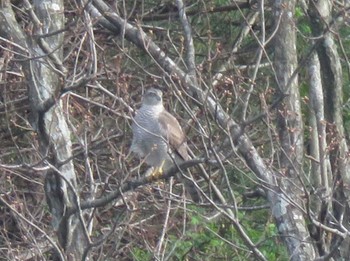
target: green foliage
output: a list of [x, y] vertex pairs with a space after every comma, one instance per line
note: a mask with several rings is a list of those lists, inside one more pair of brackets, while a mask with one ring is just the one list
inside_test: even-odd
[[[168, 236], [169, 244], [169, 251], [173, 250], [173, 260], [185, 260], [189, 259], [198, 260], [225, 260], [252, 260], [253, 256], [249, 252], [240, 236], [233, 225], [226, 219], [221, 219], [210, 222], [205, 221], [198, 213], [190, 216], [191, 224], [191, 228], [186, 232], [184, 236], [179, 237], [172, 233]], [[238, 219], [248, 235], [258, 247], [268, 260], [286, 260], [288, 256], [287, 252], [283, 244], [279, 244], [278, 232], [276, 226], [271, 220], [267, 220], [268, 214], [268, 210], [263, 210], [246, 212], [238, 211]]]
[[301, 7], [296, 7], [295, 10], [295, 16], [296, 18], [300, 18], [304, 16], [304, 15], [303, 11]]
[[304, 23], [301, 23], [299, 26], [300, 31], [304, 34], [307, 35], [311, 35], [312, 31], [311, 32], [311, 28], [308, 24]]
[[134, 248], [133, 248], [131, 252], [133, 257], [133, 260], [138, 261], [147, 261], [152, 259], [152, 254], [149, 252], [143, 249], [136, 247]]
[[310, 36], [312, 33], [310, 25], [308, 18], [305, 14], [302, 8], [300, 7], [296, 7], [295, 12], [295, 16], [298, 22], [297, 23], [298, 28], [301, 33], [306, 36]]

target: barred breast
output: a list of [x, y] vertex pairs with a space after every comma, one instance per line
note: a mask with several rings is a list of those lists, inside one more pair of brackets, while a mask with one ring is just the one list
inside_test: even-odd
[[131, 150], [139, 155], [139, 157], [144, 158], [146, 163], [151, 166], [155, 167], [160, 166], [165, 159], [168, 159], [168, 147], [167, 143], [163, 137], [161, 136], [160, 127], [158, 120], [158, 116], [161, 110], [160, 106], [147, 106], [143, 105], [136, 113], [134, 120], [132, 124], [133, 135], [133, 139], [131, 147]]

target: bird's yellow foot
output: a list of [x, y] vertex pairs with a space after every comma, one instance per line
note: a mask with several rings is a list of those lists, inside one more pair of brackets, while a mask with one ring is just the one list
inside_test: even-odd
[[163, 161], [161, 165], [159, 167], [155, 167], [150, 175], [149, 174], [149, 179], [152, 180], [158, 180], [163, 174], [163, 168], [165, 161]]

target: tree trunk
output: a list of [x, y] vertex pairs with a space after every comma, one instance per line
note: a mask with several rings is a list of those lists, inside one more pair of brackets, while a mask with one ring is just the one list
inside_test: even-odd
[[[348, 149], [344, 134], [344, 126], [342, 113], [343, 103], [343, 94], [342, 69], [336, 44], [335, 44], [333, 32], [336, 29], [334, 25], [336, 21], [332, 21], [332, 6], [330, 1], [324, 0], [318, 1], [309, 1], [309, 13], [313, 34], [318, 37], [323, 34], [321, 42], [317, 47], [317, 52], [320, 63], [325, 106], [324, 110], [328, 131], [328, 146], [327, 150], [330, 151], [330, 159], [332, 182], [334, 185], [333, 189], [327, 197], [333, 199], [333, 203], [327, 208], [332, 210], [332, 215], [326, 214], [331, 219], [335, 218], [339, 225], [349, 229], [349, 208], [350, 192], [348, 188], [350, 181], [350, 169], [348, 153]], [[348, 259], [350, 255], [349, 240], [347, 237], [337, 251], [337, 258], [341, 258]], [[335, 235], [325, 243], [325, 248], [329, 251], [337, 247], [338, 241], [342, 239]]]
[[[87, 237], [84, 233], [83, 225], [79, 213], [66, 217], [67, 209], [77, 205], [78, 199], [76, 192], [76, 180], [72, 157], [70, 134], [61, 106], [58, 101], [60, 91], [63, 87], [65, 73], [61, 62], [63, 51], [62, 46], [64, 33], [58, 33], [45, 37], [39, 36], [58, 31], [64, 27], [64, 19], [63, 0], [52, 0], [42, 1], [34, 1], [34, 7], [30, 6], [29, 2], [24, 3], [30, 12], [30, 18], [34, 26], [33, 35], [25, 35], [17, 23], [10, 1], [3, 1], [0, 11], [0, 34], [9, 41], [9, 45], [17, 50], [17, 58], [23, 61], [22, 66], [28, 85], [28, 93], [31, 111], [31, 124], [37, 132], [40, 145], [40, 153], [44, 164], [49, 167], [45, 180], [45, 189], [48, 203], [52, 216], [52, 223], [58, 237], [60, 245], [65, 251], [66, 260], [80, 260], [87, 245]], [[60, 259], [64, 259], [60, 252]]]
[[[295, 32], [295, 25], [293, 20], [295, 5], [295, 1], [286, 0], [284, 1], [275, 1], [273, 13], [275, 14], [276, 25], [278, 29], [274, 38], [275, 55], [274, 58], [274, 66], [276, 73], [276, 78], [277, 92], [286, 95], [285, 99], [279, 105], [277, 109], [277, 128], [279, 132], [280, 151], [279, 156], [280, 172], [277, 180], [280, 190], [280, 204], [273, 208], [273, 213], [278, 225], [278, 229], [281, 236], [285, 242], [290, 255], [290, 260], [311, 260], [315, 258], [315, 252], [312, 244], [308, 243], [310, 239], [308, 231], [303, 214], [297, 205], [303, 206], [303, 200], [304, 192], [301, 185], [303, 157], [304, 153], [303, 148], [303, 128], [298, 80], [293, 74], [297, 67], [296, 39]], [[286, 195], [294, 197], [286, 199]]]

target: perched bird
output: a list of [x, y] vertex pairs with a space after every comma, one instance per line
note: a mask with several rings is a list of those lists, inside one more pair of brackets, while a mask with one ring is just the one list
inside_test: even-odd
[[[132, 144], [130, 149], [146, 162], [148, 165], [153, 167], [155, 172], [160, 172], [168, 170], [174, 165], [174, 161], [178, 164], [189, 159], [187, 143], [185, 136], [177, 119], [164, 108], [162, 98], [163, 94], [161, 90], [154, 88], [150, 88], [145, 93], [143, 97], [141, 108], [137, 110], [132, 125], [133, 137]], [[200, 199], [199, 195], [192, 182], [184, 179], [180, 173], [180, 178], [184, 183], [186, 188], [194, 201], [198, 202]]]

